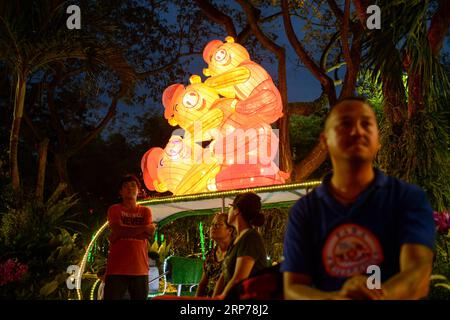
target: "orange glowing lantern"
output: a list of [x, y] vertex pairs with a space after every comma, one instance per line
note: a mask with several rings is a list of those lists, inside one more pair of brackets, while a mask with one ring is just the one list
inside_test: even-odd
[[216, 159], [212, 157], [202, 148], [188, 139], [184, 139], [180, 136], [173, 135], [164, 149], [158, 148], [153, 148], [146, 152], [140, 164], [144, 167], [144, 181], [147, 187], [151, 190], [155, 190], [160, 192], [169, 191], [176, 195], [204, 192], [208, 191], [207, 186], [208, 180], [219, 172], [220, 168]]
[[205, 76], [210, 76], [204, 83], [215, 89], [222, 95], [229, 98], [236, 98], [239, 100], [235, 106], [236, 112], [247, 115], [249, 117], [258, 117], [268, 124], [272, 123], [282, 116], [282, 102], [280, 94], [273, 82], [269, 74], [258, 64], [250, 60], [250, 56], [244, 47], [234, 42], [233, 37], [227, 37], [225, 43], [218, 40], [211, 41], [205, 48], [203, 52], [203, 57], [208, 66], [204, 71]]
[[[190, 84], [186, 87], [181, 84], [174, 84], [165, 89], [163, 94], [164, 116], [172, 126], [179, 126], [185, 130], [184, 137], [173, 135], [164, 149], [152, 148], [142, 157], [141, 166], [147, 188], [161, 192], [170, 191], [176, 195], [199, 193], [215, 190], [226, 190], [285, 183], [290, 174], [280, 171], [274, 160], [278, 150], [278, 140], [270, 125], [282, 116], [282, 104], [280, 95], [269, 74], [259, 65], [251, 60], [247, 50], [242, 46], [234, 42], [233, 38], [227, 37], [225, 43], [215, 39], [204, 48], [203, 57], [209, 66], [203, 73], [209, 77], [203, 84], [200, 77], [196, 75], [190, 77]], [[212, 139], [208, 148], [204, 149], [197, 143]]]
[[173, 84], [166, 89], [163, 94], [163, 104], [165, 108], [165, 117], [172, 126], [178, 125], [187, 131], [195, 141], [203, 141], [209, 139], [208, 132], [212, 129], [218, 127], [223, 120], [223, 111], [217, 108], [211, 109], [214, 102], [219, 99], [219, 95], [215, 89], [209, 87], [201, 82], [201, 78], [196, 75], [190, 76], [190, 85], [185, 88], [182, 84]]

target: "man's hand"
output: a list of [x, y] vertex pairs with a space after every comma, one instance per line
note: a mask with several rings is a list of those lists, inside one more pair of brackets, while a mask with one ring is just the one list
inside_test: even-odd
[[365, 300], [367, 299], [372, 300], [380, 300], [385, 298], [385, 293], [383, 289], [369, 289], [367, 286], [367, 277], [362, 275], [358, 275], [350, 278], [346, 281], [339, 292], [338, 292], [336, 297], [340, 297], [358, 300]]

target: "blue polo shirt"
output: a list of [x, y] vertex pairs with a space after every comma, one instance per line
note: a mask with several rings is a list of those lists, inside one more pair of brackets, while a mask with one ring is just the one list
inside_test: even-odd
[[305, 274], [312, 277], [314, 287], [326, 291], [339, 290], [347, 278], [359, 274], [366, 274], [368, 265], [376, 265], [380, 267], [382, 283], [399, 272], [400, 245], [407, 243], [424, 245], [434, 250], [435, 226], [430, 205], [424, 192], [418, 187], [385, 175], [379, 169], [375, 169], [375, 179], [351, 206], [344, 206], [332, 197], [328, 188], [332, 174], [327, 175], [320, 186], [297, 201], [290, 211], [284, 242], [284, 258], [281, 268], [281, 272], [292, 272]]

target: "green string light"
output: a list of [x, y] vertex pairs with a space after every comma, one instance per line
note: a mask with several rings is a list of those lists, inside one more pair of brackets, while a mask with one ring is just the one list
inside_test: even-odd
[[160, 237], [160, 242], [163, 243], [164, 241], [164, 234], [161, 234]]
[[[93, 255], [92, 251], [96, 249], [95, 248], [96, 243], [94, 243], [94, 246], [90, 249], [88, 254], [87, 261], [89, 263], [91, 263], [93, 259]], [[94, 238], [94, 237], [93, 235], [91, 238], [91, 242]]]
[[154, 242], [157, 242], [158, 240], [158, 233], [156, 230], [154, 237]]
[[202, 222], [199, 222], [200, 241], [201, 241], [202, 258], [204, 260], [206, 259], [205, 254], [205, 247], [203, 230], [203, 226]]

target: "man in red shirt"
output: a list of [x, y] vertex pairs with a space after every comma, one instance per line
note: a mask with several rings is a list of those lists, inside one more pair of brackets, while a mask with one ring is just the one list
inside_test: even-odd
[[104, 293], [104, 300], [115, 300], [123, 298], [127, 290], [131, 299], [145, 300], [148, 295], [148, 272], [149, 268], [148, 255], [148, 244], [147, 239], [152, 236], [155, 227], [152, 221], [152, 217], [150, 208], [138, 205], [137, 200], [138, 191], [140, 188], [140, 183], [136, 176], [132, 175], [128, 175], [121, 178], [119, 193], [122, 199], [121, 203], [112, 205], [108, 210], [108, 220], [111, 231], [109, 252], [108, 257]]

